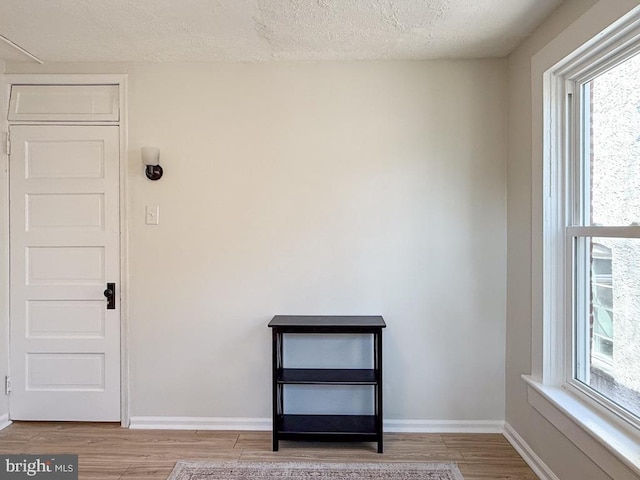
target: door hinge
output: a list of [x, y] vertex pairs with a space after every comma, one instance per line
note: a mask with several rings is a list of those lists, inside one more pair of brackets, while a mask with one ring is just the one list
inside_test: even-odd
[[11, 391], [11, 381], [10, 376], [6, 375], [5, 378], [5, 395], [9, 395]]
[[7, 132], [6, 139], [6, 154], [9, 155], [11, 154], [11, 143], [10, 136], [9, 132]]

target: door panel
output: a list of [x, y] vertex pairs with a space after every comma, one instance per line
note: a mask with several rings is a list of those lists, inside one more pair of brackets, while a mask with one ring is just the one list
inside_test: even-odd
[[28, 353], [27, 358], [27, 389], [32, 391], [43, 390], [59, 391], [64, 390], [86, 391], [90, 390], [99, 391], [104, 391], [105, 387], [104, 380], [104, 354], [94, 353]]
[[62, 338], [66, 337], [105, 338], [105, 309], [103, 300], [84, 300], [80, 301], [60, 300], [28, 300], [26, 307], [26, 332], [27, 338]]
[[50, 229], [104, 230], [104, 194], [27, 194], [26, 230], [30, 231]]
[[120, 327], [119, 290], [116, 289], [116, 309], [107, 311], [104, 293], [107, 281], [119, 283], [120, 262], [119, 241], [119, 128], [115, 126], [12, 126], [10, 130], [12, 149], [10, 157], [10, 239], [11, 243], [10, 364], [12, 387], [10, 398], [10, 418], [19, 420], [120, 421]]

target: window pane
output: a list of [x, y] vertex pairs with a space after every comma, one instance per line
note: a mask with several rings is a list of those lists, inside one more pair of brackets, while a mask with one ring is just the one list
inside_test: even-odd
[[577, 298], [575, 331], [576, 335], [576, 378], [640, 418], [640, 239], [608, 238], [578, 238], [576, 253], [576, 294]]
[[585, 156], [585, 178], [590, 178], [589, 185], [584, 185], [585, 220], [589, 225], [622, 226], [640, 224], [640, 56], [635, 56], [603, 74], [583, 86], [585, 113], [583, 128], [583, 145]]

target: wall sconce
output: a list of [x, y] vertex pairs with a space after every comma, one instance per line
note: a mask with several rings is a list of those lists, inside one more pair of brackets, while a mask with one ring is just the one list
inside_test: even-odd
[[159, 164], [159, 157], [160, 153], [158, 148], [152, 147], [142, 147], [141, 152], [141, 159], [142, 163], [145, 167], [145, 172], [148, 179], [153, 180], [158, 180], [162, 177], [163, 173], [163, 169]]

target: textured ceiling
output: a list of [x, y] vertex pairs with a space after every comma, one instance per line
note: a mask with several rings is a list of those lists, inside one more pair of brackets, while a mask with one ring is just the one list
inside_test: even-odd
[[[563, 0], [0, 0], [0, 34], [14, 42], [46, 62], [231, 62], [244, 61], [416, 59], [492, 57], [506, 55], [544, 19]], [[0, 59], [31, 61], [26, 55], [13, 53], [4, 44], [0, 49]]]

